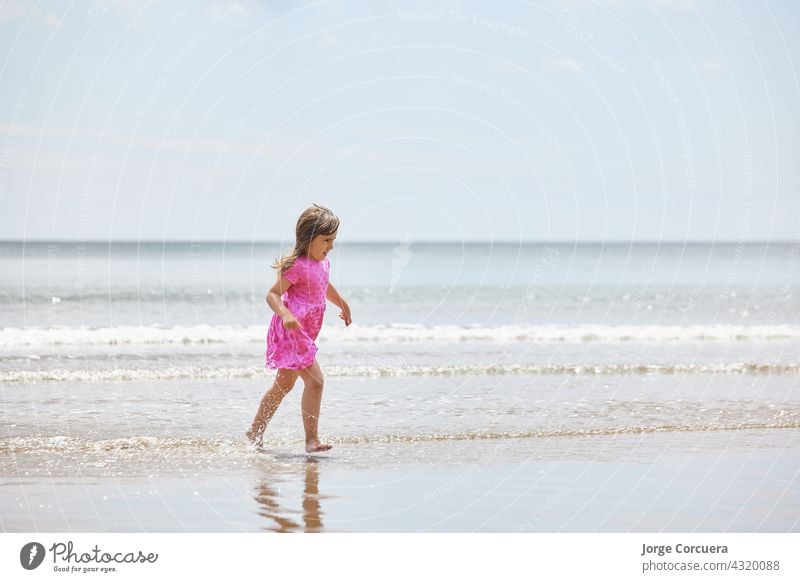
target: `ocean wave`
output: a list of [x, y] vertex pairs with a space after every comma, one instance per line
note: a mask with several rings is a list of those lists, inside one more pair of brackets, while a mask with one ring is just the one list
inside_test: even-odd
[[63, 345], [78, 346], [173, 344], [228, 344], [247, 343], [256, 341], [263, 342], [266, 334], [266, 326], [223, 326], [199, 325], [197, 326], [176, 326], [172, 327], [140, 326], [93, 327], [83, 326], [61, 327], [0, 328], [0, 347], [37, 346], [59, 346]]
[[[471, 431], [448, 433], [334, 435], [326, 438], [329, 443], [356, 445], [461, 441], [477, 441], [569, 437], [586, 437], [664, 433], [780, 429], [800, 429], [798, 421], [772, 421], [712, 424], [714, 423], [609, 426], [587, 429], [536, 429], [517, 431]], [[171, 437], [139, 436], [97, 440], [64, 436], [38, 437], [16, 437], [0, 438], [0, 454], [16, 454], [52, 452], [109, 453], [125, 454], [129, 452], [138, 453], [145, 451], [160, 452], [178, 450], [195, 450], [223, 454], [255, 452], [243, 437], [239, 439], [191, 438]], [[274, 438], [264, 440], [265, 447], [291, 445], [301, 441]]]
[[[800, 340], [800, 326], [788, 325], [691, 325], [687, 326], [627, 325], [526, 325], [480, 326], [394, 324], [380, 325], [353, 325], [348, 328], [327, 326], [320, 337], [321, 343], [369, 343], [386, 344], [416, 342], [449, 343], [467, 342], [530, 343], [637, 342], [646, 343], [766, 341], [781, 340]], [[56, 327], [0, 328], [0, 348], [72, 345], [81, 346], [105, 345], [192, 344], [244, 344], [265, 341], [266, 325], [235, 326], [230, 324], [164, 327], [154, 326], [76, 327]]]
[[[800, 374], [800, 364], [746, 363], [706, 363], [702, 364], [684, 363], [662, 364], [512, 364], [433, 366], [426, 365], [384, 366], [329, 366], [324, 370], [327, 377], [404, 377], [427, 376], [437, 377], [454, 376], [539, 375], [565, 375], [588, 376], [663, 374]], [[69, 383], [138, 381], [244, 379], [271, 375], [272, 371], [251, 367], [188, 366], [144, 369], [140, 368], [17, 370], [0, 371], [0, 383], [13, 383], [64, 382]]]
[[[0, 439], [0, 452], [17, 453], [36, 451], [48, 451], [52, 452], [65, 451], [78, 451], [103, 453], [108, 452], [140, 451], [148, 449], [162, 449], [193, 448], [211, 450], [226, 447], [226, 442], [207, 439], [143, 436], [127, 437], [95, 440], [59, 435], [47, 437], [12, 437]], [[235, 443], [227, 441], [227, 446]]]

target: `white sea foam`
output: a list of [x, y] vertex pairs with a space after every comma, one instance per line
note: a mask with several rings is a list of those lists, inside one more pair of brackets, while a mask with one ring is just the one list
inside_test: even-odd
[[[514, 364], [437, 366], [415, 365], [393, 366], [328, 366], [325, 370], [328, 377], [386, 377], [508, 375], [566, 375], [589, 376], [651, 374], [800, 374], [800, 364], [745, 363], [669, 364]], [[149, 368], [66, 369], [0, 371], [0, 383], [18, 383], [31, 384], [39, 382], [109, 382], [138, 381], [142, 382], [181, 379], [202, 380], [215, 380], [253, 378], [265, 375], [265, 370], [253, 367], [189, 366], [183, 367]]]
[[[800, 425], [796, 420], [765, 419], [745, 422], [650, 424], [625, 424], [583, 429], [579, 428], [545, 428], [525, 430], [496, 431], [436, 432], [398, 434], [370, 434], [330, 436], [325, 440], [334, 444], [371, 444], [520, 439], [581, 436], [608, 436], [653, 433], [732, 431], [763, 429], [799, 429]], [[148, 450], [160, 454], [170, 451], [192, 451], [221, 454], [227, 456], [253, 453], [253, 448], [242, 439], [189, 438], [144, 436], [97, 440], [60, 436], [48, 437], [10, 437], [0, 438], [0, 452], [8, 454], [19, 454], [48, 452], [77, 453], [95, 453], [124, 455], [129, 452], [139, 454]], [[264, 442], [270, 445], [285, 445], [297, 442], [287, 438], [273, 437]]]
[[[654, 343], [800, 340], [800, 326], [788, 325], [755, 326], [730, 325], [655, 326], [603, 325], [478, 326], [393, 324], [383, 325], [354, 325], [348, 328], [326, 326], [319, 338], [320, 342], [343, 343], [360, 342], [381, 344], [415, 342], [489, 342], [506, 343], [529, 342], [533, 343], [630, 342]], [[101, 345], [192, 344], [244, 344], [264, 341], [266, 326], [199, 325], [167, 327], [148, 326], [86, 327], [58, 327], [0, 328], [0, 348], [70, 345], [82, 346]]]

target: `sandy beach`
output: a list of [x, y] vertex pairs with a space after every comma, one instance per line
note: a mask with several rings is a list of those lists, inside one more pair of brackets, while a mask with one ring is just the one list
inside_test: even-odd
[[[77, 476], [4, 478], [0, 493], [3, 532], [248, 532], [267, 531], [398, 532], [797, 532], [800, 500], [795, 471], [800, 460], [799, 431], [785, 430], [772, 434], [756, 431], [714, 434], [717, 451], [696, 434], [650, 434], [586, 438], [551, 438], [548, 442], [440, 443], [423, 447], [428, 458], [439, 457], [439, 462], [423, 465], [412, 460], [421, 453], [417, 445], [369, 446], [375, 457], [374, 466], [352, 466], [351, 455], [367, 456], [352, 445], [338, 445], [335, 452], [315, 457], [290, 452], [242, 453], [236, 463], [193, 463], [191, 446], [186, 452], [187, 462], [168, 473], [148, 474], [148, 458], [157, 451], [140, 450], [137, 470], [112, 478], [93, 475], [90, 462], [75, 467]], [[514, 462], [503, 462], [496, 449], [513, 450]]]

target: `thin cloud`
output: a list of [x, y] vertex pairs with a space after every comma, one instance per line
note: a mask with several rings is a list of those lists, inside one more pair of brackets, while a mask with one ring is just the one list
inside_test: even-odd
[[[553, 5], [558, 8], [579, 10], [586, 9], [591, 10], [600, 7], [619, 9], [636, 9], [647, 8], [647, 3], [640, 0], [550, 0], [549, 4]], [[695, 10], [698, 4], [697, 0], [653, 0], [653, 4], [657, 9], [666, 10], [677, 10], [682, 11], [691, 10]]]
[[[16, 136], [63, 140], [69, 138], [79, 141], [90, 140], [95, 143], [94, 148], [103, 150], [98, 146], [116, 146], [146, 150], [150, 150], [157, 154], [208, 154], [237, 155], [247, 157], [266, 157], [285, 159], [289, 153], [297, 151], [296, 157], [303, 159], [324, 158], [336, 149], [336, 144], [326, 144], [315, 141], [309, 142], [305, 136], [291, 137], [272, 137], [267, 140], [266, 136], [255, 136], [251, 141], [231, 140], [220, 137], [201, 137], [193, 138], [183, 137], [129, 136], [87, 128], [74, 128], [67, 126], [49, 126], [45, 128], [27, 125], [18, 125], [0, 122], [0, 134], [7, 134]], [[39, 163], [47, 163], [49, 167], [58, 167], [64, 153], [50, 152], [50, 157], [36, 156], [31, 155], [24, 160], [25, 165], [35, 165]], [[380, 157], [384, 154], [367, 151], [358, 151], [358, 159], [391, 161], [408, 160], [407, 156], [400, 157]], [[73, 143], [68, 151], [69, 155], [94, 154], [87, 149], [86, 143]], [[407, 133], [408, 127], [399, 133]], [[59, 148], [64, 144], [60, 141]]]
[[322, 47], [329, 48], [334, 47], [339, 45], [341, 41], [340, 37], [333, 34], [327, 33], [321, 35], [320, 40], [320, 44]]
[[580, 62], [574, 59], [567, 57], [554, 57], [548, 59], [546, 63], [549, 68], [561, 71], [570, 72], [578, 72], [582, 70], [582, 66]]
[[23, 22], [29, 19], [36, 24], [45, 26], [49, 28], [56, 28], [60, 25], [61, 21], [57, 16], [36, 6], [31, 6], [30, 2], [19, 0], [7, 0], [0, 5], [0, 25]]
[[516, 73], [525, 72], [526, 68], [522, 65], [504, 60], [500, 61], [494, 61], [491, 65], [491, 69], [496, 72], [503, 73]]

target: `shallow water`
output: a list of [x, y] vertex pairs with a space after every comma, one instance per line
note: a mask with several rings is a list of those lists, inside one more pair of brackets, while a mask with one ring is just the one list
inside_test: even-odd
[[[800, 401], [795, 374], [705, 374], [604, 375], [537, 375], [383, 378], [339, 377], [327, 379], [320, 426], [323, 436], [335, 445], [349, 445], [351, 462], [372, 462], [375, 446], [392, 447], [402, 444], [424, 448], [425, 443], [451, 442], [468, 447], [482, 443], [550, 440], [562, 437], [598, 437], [631, 434], [696, 432], [706, 438], [720, 432], [756, 429], [767, 430], [800, 429]], [[241, 436], [253, 413], [266, 383], [255, 379], [148, 382], [3, 384], [2, 389], [6, 435], [0, 438], [0, 473], [8, 477], [15, 474], [68, 475], [77, 468], [102, 467], [101, 475], [123, 475], [146, 457], [150, 467], [211, 466], [246, 463], [254, 455]], [[266, 434], [266, 449], [303, 452], [299, 402], [301, 384], [283, 402]], [[368, 456], [360, 460], [359, 450]], [[429, 462], [417, 455], [417, 462]]]

